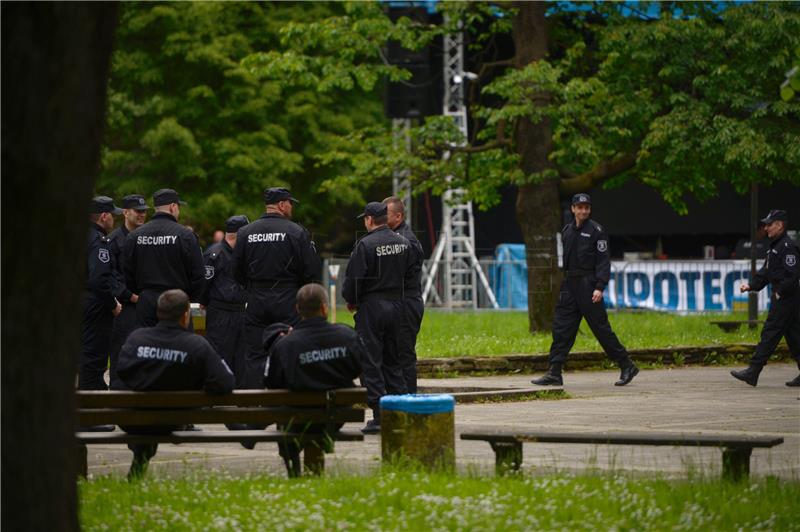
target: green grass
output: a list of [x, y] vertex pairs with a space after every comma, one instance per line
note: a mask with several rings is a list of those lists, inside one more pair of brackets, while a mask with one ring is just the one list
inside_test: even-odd
[[[528, 332], [527, 312], [490, 311], [470, 312], [448, 312], [428, 309], [425, 313], [417, 344], [417, 353], [419, 358], [453, 357], [478, 355], [483, 356], [514, 354], [543, 354], [549, 351], [551, 340], [550, 332], [532, 334]], [[616, 312], [608, 314], [611, 324], [621, 341], [628, 349], [659, 348], [678, 346], [701, 346], [736, 343], [758, 343], [760, 330], [741, 327], [737, 332], [727, 333], [709, 322], [713, 320], [746, 319], [744, 314], [729, 314], [681, 315], [653, 312]], [[574, 346], [573, 351], [603, 351], [583, 320]], [[352, 325], [352, 315], [342, 309], [337, 314], [338, 321]]]
[[340, 476], [287, 480], [274, 477], [224, 478], [213, 475], [176, 480], [151, 479], [132, 484], [109, 478], [80, 483], [82, 529], [87, 530], [517, 530], [800, 530], [796, 507], [800, 496], [800, 482], [770, 478], [735, 484], [719, 480], [703, 479], [675, 481], [653, 478], [640, 479], [612, 474], [507, 478], [437, 475], [407, 472], [384, 472], [366, 476]]

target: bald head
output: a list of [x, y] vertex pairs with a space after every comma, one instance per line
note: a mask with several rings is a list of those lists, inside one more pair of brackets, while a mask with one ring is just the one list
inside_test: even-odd
[[297, 295], [297, 310], [302, 319], [317, 317], [322, 317], [327, 318], [328, 308], [329, 302], [327, 292], [321, 284], [311, 283], [305, 285], [298, 290]]

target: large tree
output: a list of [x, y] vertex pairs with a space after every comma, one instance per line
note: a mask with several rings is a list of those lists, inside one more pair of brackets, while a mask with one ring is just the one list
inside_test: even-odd
[[487, 57], [477, 67], [481, 75], [470, 101], [473, 120], [468, 146], [453, 147], [461, 142], [449, 120], [434, 116], [412, 131], [413, 152], [399, 150], [386, 127], [353, 132], [320, 158], [325, 162], [348, 162], [348, 171], [326, 182], [328, 189], [340, 190], [387, 178], [396, 168], [406, 168], [417, 188], [440, 192], [449, 186], [463, 187], [480, 206], [490, 206], [498, 200], [498, 186], [518, 185], [517, 216], [528, 251], [530, 330], [548, 330], [559, 283], [554, 235], [561, 229], [562, 201], [575, 192], [603, 184], [614, 186], [634, 177], [654, 187], [679, 212], [685, 212], [687, 194], [703, 200], [714, 196], [720, 182], [729, 182], [742, 193], [754, 182], [767, 183], [783, 180], [800, 183], [796, 170], [800, 161], [800, 103], [782, 101], [776, 88], [783, 80], [800, 40], [800, 5], [789, 3], [720, 4], [716, 3], [601, 3], [591, 4], [521, 2], [510, 4], [469, 3], [437, 4], [447, 15], [447, 24], [434, 28], [403, 19], [392, 25], [377, 4], [350, 4], [347, 13], [322, 22], [292, 23], [283, 30], [284, 44], [292, 48], [288, 53], [250, 56], [243, 62], [264, 80], [282, 79], [284, 83], [325, 91], [331, 78], [341, 87], [343, 77], [369, 91], [376, 78], [364, 75], [369, 70], [398, 80], [404, 73], [386, 65], [380, 50], [392, 38], [410, 48], [427, 45], [435, 35], [461, 28], [471, 39], [472, 46], [490, 50], [494, 33], [510, 31], [514, 47], [511, 57]]
[[74, 392], [78, 358], [82, 287], [85, 279], [88, 205], [99, 162], [108, 67], [116, 19], [116, 3], [2, 3], [2, 173], [3, 177], [2, 304], [3, 326], [2, 353], [2, 530], [37, 531], [78, 530]]

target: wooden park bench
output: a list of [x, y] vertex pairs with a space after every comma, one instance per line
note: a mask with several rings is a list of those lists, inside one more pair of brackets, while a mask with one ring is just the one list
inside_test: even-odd
[[751, 328], [755, 328], [759, 325], [763, 325], [764, 321], [762, 320], [726, 320], [724, 321], [711, 321], [710, 323], [719, 327], [725, 332], [733, 332], [739, 329], [741, 325], [747, 324]]
[[[88, 470], [86, 445], [94, 444], [211, 443], [236, 442], [248, 444], [259, 442], [275, 442], [281, 444], [295, 444], [303, 451], [303, 464], [307, 473], [318, 474], [324, 472], [324, 452], [333, 452], [333, 441], [363, 441], [363, 435], [359, 432], [336, 430], [337, 425], [348, 422], [363, 422], [366, 391], [362, 388], [350, 388], [321, 392], [291, 392], [287, 390], [238, 390], [226, 395], [209, 395], [200, 391], [149, 392], [99, 391], [77, 391], [78, 426], [113, 425], [138, 426], [204, 424], [251, 424], [264, 426], [277, 423], [288, 426], [286, 431], [277, 429], [251, 430], [175, 431], [163, 434], [149, 435], [129, 434], [119, 430], [112, 432], [76, 432], [80, 473], [86, 477]], [[326, 426], [326, 434], [310, 434], [303, 431], [309, 422]], [[299, 475], [299, 470], [288, 472], [292, 476]]]
[[754, 447], [772, 447], [784, 442], [782, 437], [763, 436], [704, 434], [648, 433], [578, 433], [544, 432], [540, 431], [526, 432], [469, 432], [461, 434], [461, 439], [487, 441], [495, 453], [497, 473], [502, 475], [512, 471], [518, 471], [522, 462], [522, 442], [628, 445], [691, 446], [714, 447], [722, 448], [722, 477], [734, 480], [746, 478], [749, 474], [751, 452]]

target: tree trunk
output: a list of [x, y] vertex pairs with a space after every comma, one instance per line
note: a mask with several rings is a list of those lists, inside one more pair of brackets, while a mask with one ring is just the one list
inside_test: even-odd
[[116, 23], [116, 3], [2, 3], [2, 169], [3, 183], [2, 206], [2, 318], [2, 530], [77, 530], [76, 449], [74, 441], [74, 393], [81, 320], [81, 298], [85, 275], [85, 252], [89, 200], [98, 168], [109, 60]]
[[[558, 267], [555, 234], [561, 227], [560, 202], [557, 179], [551, 179], [540, 183], [520, 186], [518, 190], [516, 212], [526, 246], [526, 258], [528, 269], [528, 304], [529, 328], [531, 332], [551, 330], [555, 304], [562, 275]], [[548, 49], [548, 34], [545, 16], [546, 4], [542, 2], [518, 2], [515, 6], [518, 10], [514, 23], [513, 32], [516, 49], [515, 63], [520, 68], [546, 57]], [[546, 120], [535, 124], [523, 119], [518, 123], [516, 133], [516, 146], [521, 158], [520, 162], [521, 168], [526, 174], [542, 171], [553, 166], [548, 159], [552, 144], [550, 123]]]

